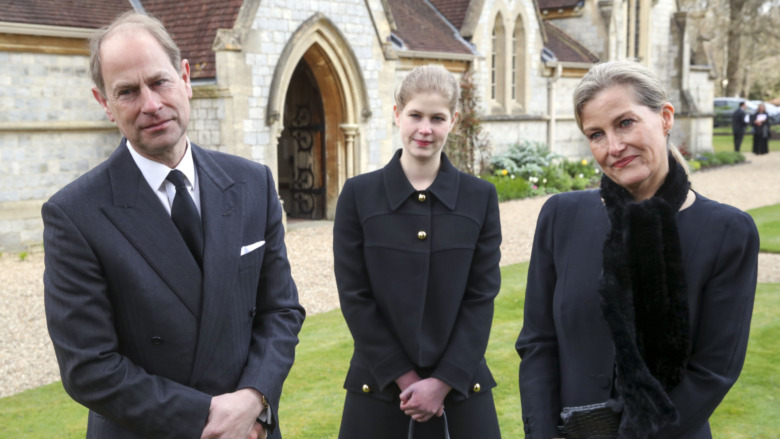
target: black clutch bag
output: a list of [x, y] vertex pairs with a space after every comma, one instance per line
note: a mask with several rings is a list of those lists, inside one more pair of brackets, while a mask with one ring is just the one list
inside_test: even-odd
[[[448, 425], [446, 413], [443, 413], [444, 434], [445, 439], [450, 439], [450, 435]], [[413, 439], [414, 437], [414, 425], [416, 421], [412, 419], [410, 419], [408, 431], [408, 439]]]
[[563, 423], [563, 432], [565, 439], [614, 439], [618, 437], [618, 432], [620, 424], [622, 408], [617, 405], [614, 401], [609, 401], [603, 403], [573, 407], [564, 407], [561, 416]]

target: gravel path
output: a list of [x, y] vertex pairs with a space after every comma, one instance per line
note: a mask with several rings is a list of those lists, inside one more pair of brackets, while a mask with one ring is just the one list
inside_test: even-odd
[[[43, 305], [43, 289], [42, 285], [43, 253], [31, 253], [23, 262], [17, 253], [0, 255], [0, 303], [4, 304], [0, 310], [0, 358], [0, 397], [52, 382], [59, 379], [56, 361], [46, 329]], [[332, 222], [291, 222], [286, 238], [293, 275], [299, 288], [301, 300], [310, 315], [338, 308], [338, 301], [332, 268], [333, 258], [331, 249]], [[749, 164], [726, 167], [695, 173], [692, 177], [693, 187], [703, 195], [745, 210], [757, 207], [780, 203], [780, 154], [774, 153], [762, 157], [747, 153]], [[502, 266], [528, 260], [537, 216], [547, 197], [503, 202], [500, 207], [503, 232]], [[780, 282], [780, 255], [762, 254], [759, 259], [759, 282]]]

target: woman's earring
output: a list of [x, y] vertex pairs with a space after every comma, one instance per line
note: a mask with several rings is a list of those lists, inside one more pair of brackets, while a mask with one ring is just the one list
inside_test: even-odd
[[670, 136], [672, 131], [670, 128], [667, 132], [667, 135]]

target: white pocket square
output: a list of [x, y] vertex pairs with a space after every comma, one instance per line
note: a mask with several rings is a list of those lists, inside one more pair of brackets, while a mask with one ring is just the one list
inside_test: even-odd
[[263, 240], [246, 246], [242, 246], [240, 252], [240, 256], [242, 256], [251, 252], [264, 245], [265, 241]]

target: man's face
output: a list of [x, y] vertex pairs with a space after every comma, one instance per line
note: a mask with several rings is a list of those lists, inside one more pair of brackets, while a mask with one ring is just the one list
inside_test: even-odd
[[93, 87], [93, 94], [105, 110], [109, 120], [116, 123], [120, 131], [130, 142], [136, 151], [148, 158], [175, 167], [186, 152], [186, 132], [190, 111], [189, 100], [192, 96], [189, 65], [186, 59], [181, 61], [181, 74], [177, 73], [161, 45], [148, 32], [135, 29], [117, 30], [102, 43], [100, 53], [106, 96]]

